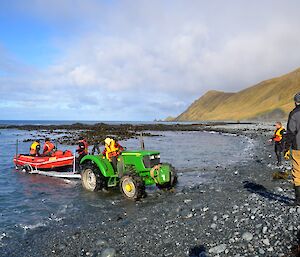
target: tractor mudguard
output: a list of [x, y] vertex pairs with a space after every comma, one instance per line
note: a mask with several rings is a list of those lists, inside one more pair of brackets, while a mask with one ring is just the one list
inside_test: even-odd
[[89, 161], [90, 161], [96, 165], [98, 165], [97, 166], [105, 178], [106, 177], [111, 177], [115, 175], [114, 169], [109, 161], [101, 155], [87, 155], [83, 157], [80, 163], [81, 164], [83, 164]]
[[[167, 183], [171, 181], [172, 169], [170, 165], [168, 164], [161, 164], [154, 166], [150, 171], [150, 176], [153, 182], [152, 183], [154, 183], [158, 185], [161, 185]], [[150, 184], [151, 182], [152, 181], [147, 181], [148, 184]]]
[[167, 164], [161, 164], [159, 174], [158, 172], [157, 176], [158, 174], [157, 179], [159, 183], [159, 184], [163, 184], [169, 182], [171, 178], [171, 167]]

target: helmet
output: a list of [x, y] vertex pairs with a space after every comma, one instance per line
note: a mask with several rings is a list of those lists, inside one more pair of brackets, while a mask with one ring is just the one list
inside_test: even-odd
[[104, 141], [106, 145], [110, 145], [110, 144], [112, 140], [111, 138], [107, 137]]
[[294, 99], [295, 103], [300, 104], [300, 92], [298, 92], [294, 97]]

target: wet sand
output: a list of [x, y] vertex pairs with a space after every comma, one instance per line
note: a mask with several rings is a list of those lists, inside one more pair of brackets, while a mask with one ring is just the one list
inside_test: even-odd
[[130, 202], [116, 197], [114, 192], [106, 193], [88, 193], [94, 200], [93, 211], [84, 214], [80, 209], [71, 216], [55, 224], [50, 228], [39, 228], [28, 232], [22, 240], [0, 250], [0, 256], [125, 256], [130, 257], [153, 256], [237, 256], [296, 256], [291, 254], [293, 246], [297, 245], [297, 234], [300, 229], [299, 221], [300, 215], [300, 208], [289, 206], [293, 198], [293, 190], [290, 182], [283, 180], [272, 180], [272, 173], [279, 170], [273, 165], [274, 161], [268, 157], [273, 153], [273, 148], [266, 143], [271, 131], [268, 126], [262, 128], [258, 125], [221, 124], [212, 126], [189, 125], [188, 129], [193, 129], [197, 126], [204, 130], [217, 131], [217, 133], [231, 133], [237, 135], [245, 135], [254, 139], [254, 147], [250, 158], [240, 163], [224, 167], [210, 167], [214, 174], [213, 180], [209, 183], [193, 186], [178, 186], [174, 192], [164, 192], [153, 190], [149, 193], [148, 197], [138, 202]]

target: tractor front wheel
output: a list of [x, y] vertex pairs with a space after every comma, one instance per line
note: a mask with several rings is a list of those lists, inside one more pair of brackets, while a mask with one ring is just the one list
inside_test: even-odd
[[82, 168], [81, 176], [82, 184], [83, 188], [89, 191], [97, 191], [101, 189], [102, 188], [103, 180], [101, 174], [98, 173], [100, 172], [97, 167], [95, 167], [92, 165], [87, 165]]
[[123, 195], [128, 199], [133, 200], [137, 200], [145, 196], [145, 187], [144, 183], [140, 177], [133, 175], [124, 175], [120, 180], [120, 189]]

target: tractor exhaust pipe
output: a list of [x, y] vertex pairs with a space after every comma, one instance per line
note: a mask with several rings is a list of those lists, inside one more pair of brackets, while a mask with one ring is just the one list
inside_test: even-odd
[[140, 134], [140, 142], [141, 150], [145, 150], [145, 145], [142, 131]]

